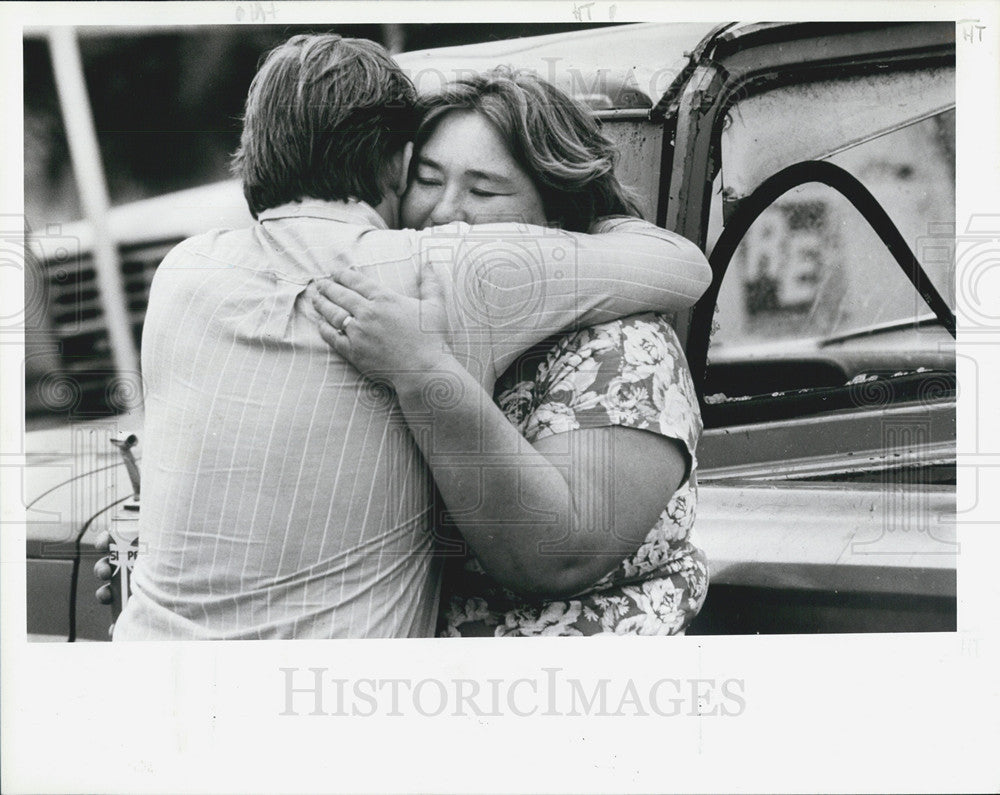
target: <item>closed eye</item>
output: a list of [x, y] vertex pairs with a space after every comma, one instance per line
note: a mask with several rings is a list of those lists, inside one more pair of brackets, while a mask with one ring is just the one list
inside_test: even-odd
[[470, 192], [474, 195], [480, 197], [494, 197], [512, 195], [510, 194], [492, 191], [488, 191], [480, 189], [472, 189]]

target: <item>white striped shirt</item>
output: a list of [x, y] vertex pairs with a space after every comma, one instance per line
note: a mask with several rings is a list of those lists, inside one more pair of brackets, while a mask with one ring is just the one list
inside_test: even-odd
[[429, 474], [391, 393], [364, 379], [322, 341], [309, 295], [314, 281], [350, 264], [393, 289], [415, 296], [421, 267], [446, 268], [450, 278], [446, 294], [453, 343], [486, 384], [528, 346], [581, 320], [587, 324], [641, 311], [673, 311], [690, 305], [706, 289], [710, 273], [703, 255], [689, 242], [637, 219], [607, 221], [604, 234], [582, 235], [514, 224], [454, 225], [427, 230], [388, 230], [376, 212], [364, 203], [305, 201], [266, 211], [252, 228], [208, 233], [183, 242], [166, 257], [154, 277], [142, 340], [145, 414], [140, 552], [133, 579], [134, 594], [116, 627], [115, 639], [407, 637], [434, 635], [441, 563], [434, 555]]

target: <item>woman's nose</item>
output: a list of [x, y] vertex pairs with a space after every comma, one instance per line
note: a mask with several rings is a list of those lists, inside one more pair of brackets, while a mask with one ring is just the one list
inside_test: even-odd
[[459, 221], [468, 222], [467, 214], [463, 206], [459, 192], [455, 191], [445, 191], [440, 197], [431, 214], [432, 224], [439, 225]]

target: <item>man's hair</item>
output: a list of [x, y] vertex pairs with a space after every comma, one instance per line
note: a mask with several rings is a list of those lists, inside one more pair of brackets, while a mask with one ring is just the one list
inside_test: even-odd
[[494, 125], [506, 143], [511, 155], [530, 177], [539, 193], [548, 221], [570, 231], [587, 231], [596, 218], [614, 215], [640, 216], [634, 193], [620, 182], [614, 171], [618, 154], [615, 144], [603, 133], [590, 109], [550, 83], [528, 72], [518, 72], [506, 67], [499, 67], [489, 72], [450, 83], [439, 94], [422, 100], [425, 113], [414, 140], [415, 153], [425, 144], [445, 115], [454, 111], [475, 111]]
[[386, 188], [385, 169], [389, 159], [412, 140], [419, 117], [416, 92], [411, 82], [379, 44], [368, 40], [343, 38], [334, 34], [294, 36], [270, 52], [252, 82], [247, 99], [240, 145], [233, 158], [233, 172], [241, 178], [245, 196], [255, 219], [262, 210], [305, 198], [342, 201], [353, 197], [377, 206]]

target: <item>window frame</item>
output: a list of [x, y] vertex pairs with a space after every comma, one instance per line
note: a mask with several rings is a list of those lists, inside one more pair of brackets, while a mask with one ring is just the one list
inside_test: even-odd
[[[698, 63], [658, 102], [651, 115], [665, 124], [657, 223], [688, 238], [705, 251], [714, 177], [720, 169], [720, 137], [728, 110], [739, 100], [781, 85], [808, 83], [860, 74], [879, 74], [888, 69], [905, 69], [955, 65], [955, 29], [949, 22], [911, 23], [766, 23], [714, 31], [692, 53]], [[693, 309], [677, 314], [674, 325], [681, 343], [688, 350], [693, 316], [704, 308], [705, 297]], [[691, 369], [699, 397], [703, 392], [704, 372]]]
[[[805, 161], [788, 167], [769, 177], [748, 197], [740, 203], [724, 228], [709, 258], [714, 280], [692, 315], [687, 356], [691, 371], [700, 373], [698, 395], [706, 425], [713, 427], [739, 422], [748, 413], [743, 405], [734, 403], [727, 418], [724, 404], [706, 404], [704, 394], [708, 368], [707, 357], [712, 325], [719, 294], [735, 252], [754, 222], [777, 200], [794, 188], [804, 184], [817, 183], [827, 185], [848, 200], [878, 236], [916, 290], [953, 339], [956, 335], [954, 313], [934, 286], [893, 221], [866, 187], [845, 169], [828, 161]], [[784, 399], [785, 407], [776, 418], [783, 419], [810, 413], [809, 405], [816, 405], [820, 411], [857, 405], [856, 391], [845, 384]], [[921, 379], [916, 377], [913, 386], [919, 392]], [[800, 411], [796, 412], [795, 400], [800, 404]], [[935, 371], [931, 377], [941, 377]]]
[[[761, 24], [723, 31], [701, 44], [692, 55], [693, 66], [652, 111], [665, 124], [657, 223], [682, 235], [706, 250], [714, 180], [721, 166], [721, 134], [728, 112], [738, 100], [781, 86], [899, 70], [933, 67], [955, 68], [955, 30], [950, 23], [839, 24], [805, 23], [798, 25]], [[700, 454], [700, 479], [706, 482], [752, 480], [849, 479], [857, 473], [884, 472], [891, 483], [900, 467], [954, 466], [955, 394], [953, 372], [950, 383], [942, 384], [939, 378], [926, 379], [920, 400], [887, 405], [876, 400], [845, 410], [794, 416], [784, 420], [750, 421], [714, 427], [707, 422]], [[714, 272], [711, 292], [675, 319], [677, 333], [690, 359], [697, 348], [706, 354], [721, 274]], [[878, 437], [893, 423], [925, 428], [924, 440], [899, 448]], [[690, 367], [699, 399], [704, 409], [705, 368], [703, 361]], [[807, 438], [815, 440], [807, 449], [800, 443]]]

